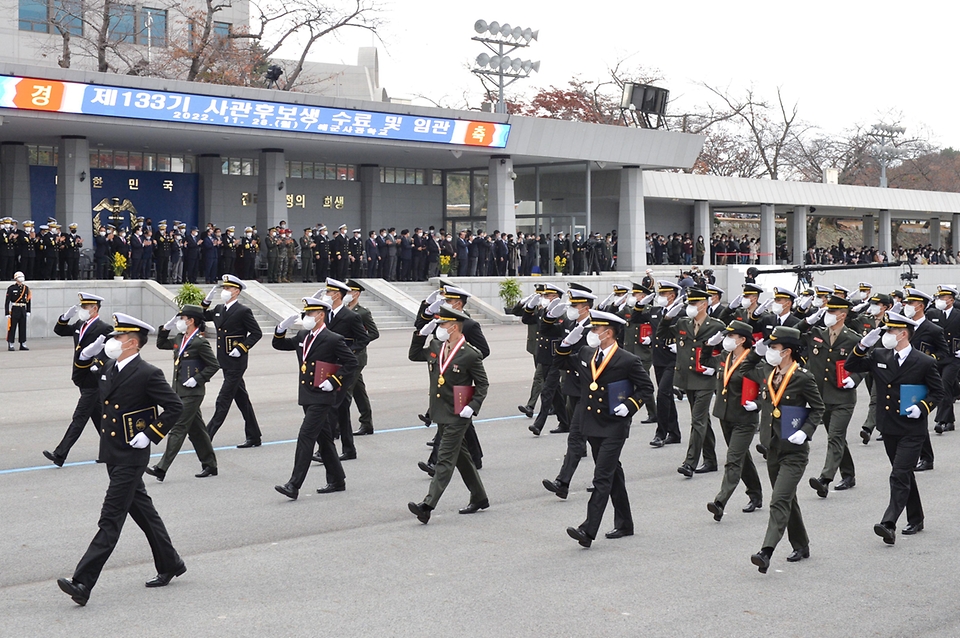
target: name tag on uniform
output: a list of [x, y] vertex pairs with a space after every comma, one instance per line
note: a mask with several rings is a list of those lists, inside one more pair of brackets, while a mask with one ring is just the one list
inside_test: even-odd
[[581, 360], [581, 364], [583, 367], [587, 367], [587, 363]]
[[215, 313], [215, 317], [220, 317], [220, 313]]
[[887, 369], [887, 365], [883, 363], [879, 363], [878, 361], [877, 366], [878, 368]]
[[107, 379], [106, 375], [101, 375], [101, 380], [107, 380]]

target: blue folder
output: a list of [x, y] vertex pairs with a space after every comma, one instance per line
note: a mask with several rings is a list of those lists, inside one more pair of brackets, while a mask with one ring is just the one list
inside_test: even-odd
[[810, 412], [809, 408], [797, 406], [780, 406], [781, 415], [780, 418], [780, 434], [782, 441], [787, 439], [801, 429], [807, 418]]
[[907, 408], [913, 405], [917, 405], [928, 396], [928, 388], [924, 385], [913, 385], [905, 384], [900, 386], [900, 415], [905, 416]]
[[633, 384], [628, 380], [620, 380], [608, 384], [609, 410], [609, 415], [614, 415], [614, 409], [620, 404], [625, 402], [633, 393]]

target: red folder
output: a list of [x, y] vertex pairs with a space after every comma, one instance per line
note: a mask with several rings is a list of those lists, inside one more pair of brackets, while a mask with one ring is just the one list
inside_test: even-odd
[[701, 358], [702, 354], [702, 347], [695, 347], [695, 371], [702, 374], [705, 370], [705, 368], [702, 364]]
[[845, 360], [840, 360], [836, 362], [836, 382], [838, 388], [844, 388], [844, 380], [850, 376], [845, 370]]
[[741, 405], [745, 405], [746, 401], [755, 401], [759, 393], [759, 384], [747, 378], [743, 378], [742, 387]]
[[[319, 361], [315, 361], [315, 370], [313, 383], [314, 387], [318, 387], [324, 383], [329, 377], [336, 374], [340, 369], [342, 365]], [[336, 383], [338, 392], [342, 386]]]
[[763, 333], [761, 332], [756, 332], [752, 334], [753, 339], [755, 343], [763, 340]]
[[642, 340], [648, 337], [652, 337], [653, 332], [652, 325], [648, 323], [639, 325], [638, 338], [638, 344], [642, 344]]
[[472, 400], [475, 390], [474, 386], [458, 385], [453, 386], [454, 400], [454, 413], [459, 414]]

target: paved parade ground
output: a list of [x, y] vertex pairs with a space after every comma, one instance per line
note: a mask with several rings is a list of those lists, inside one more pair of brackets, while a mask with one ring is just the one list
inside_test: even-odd
[[[960, 513], [957, 503], [960, 432], [934, 437], [935, 470], [917, 475], [926, 515], [924, 532], [887, 546], [872, 531], [887, 504], [889, 465], [881, 443], [861, 444], [858, 434], [869, 398], [862, 387], [848, 438], [857, 467], [857, 488], [821, 499], [805, 483], [823, 464], [825, 435], [818, 429], [798, 496], [811, 541], [809, 560], [788, 564], [789, 543], [784, 538], [764, 576], [748, 560], [760, 548], [767, 522], [769, 483], [763, 463], [755, 454], [765, 489], [763, 509], [748, 515], [739, 511], [748, 501], [740, 487], [720, 524], [704, 508], [720, 487], [718, 472], [685, 479], [675, 469], [683, 460], [689, 428], [688, 403], [678, 402], [683, 445], [652, 449], [653, 426], [636, 422], [622, 456], [636, 527], [635, 536], [616, 540], [599, 539], [585, 551], [564, 530], [583, 522], [593, 463], [584, 459], [565, 502], [543, 489], [541, 479], [555, 479], [565, 447], [565, 435], [533, 436], [515, 406], [526, 401], [533, 365], [524, 349], [526, 326], [486, 326], [492, 353], [485, 363], [492, 386], [476, 423], [485, 454], [481, 473], [492, 507], [470, 517], [456, 514], [469, 497], [456, 473], [428, 526], [418, 523], [405, 504], [423, 499], [430, 479], [415, 466], [430, 453], [424, 444], [434, 433], [416, 419], [426, 406], [426, 366], [407, 361], [410, 330], [387, 331], [371, 345], [364, 375], [373, 405], [376, 435], [357, 438], [358, 459], [345, 462], [347, 492], [325, 495], [314, 493], [324, 483], [322, 467], [314, 463], [298, 501], [291, 502], [272, 489], [290, 476], [301, 410], [296, 404], [296, 356], [271, 350], [269, 333], [252, 352], [246, 382], [263, 431], [262, 448], [234, 449], [245, 437], [235, 406], [215, 440], [220, 476], [201, 480], [193, 477], [201, 468], [188, 442], [161, 484], [145, 475], [147, 488], [189, 570], [164, 589], [143, 587], [156, 574], [147, 542], [130, 519], [86, 607], [78, 607], [56, 587], [57, 577], [69, 577], [94, 534], [107, 480], [105, 468], [94, 463], [98, 443], [90, 425], [60, 470], [40, 454], [57, 446], [79, 395], [70, 381], [71, 342], [67, 338], [33, 341], [30, 352], [0, 352], [0, 517], [0, 636], [713, 636], [957, 636], [960, 632], [957, 559]], [[171, 356], [156, 349], [153, 338], [143, 355], [171, 375]], [[221, 380], [219, 373], [208, 386], [203, 415], [209, 419]], [[601, 532], [613, 528], [612, 508], [608, 507]]]

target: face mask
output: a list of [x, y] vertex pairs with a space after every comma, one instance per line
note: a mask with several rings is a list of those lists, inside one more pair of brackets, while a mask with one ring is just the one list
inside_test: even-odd
[[686, 305], [686, 316], [692, 319], [699, 315], [699, 310], [697, 306], [691, 305]]
[[546, 308], [549, 304], [551, 300], [546, 298], [541, 298], [539, 302], [540, 307], [542, 308]]
[[187, 325], [186, 321], [182, 319], [178, 319], [176, 323], [176, 328], [178, 332], [183, 333], [187, 332]]
[[90, 318], [90, 311], [85, 308], [81, 308], [78, 312], [77, 317], [82, 322], [87, 322]]
[[101, 231], [99, 234], [101, 237], [105, 237], [106, 236], [106, 232]]
[[111, 359], [117, 359], [123, 351], [123, 344], [115, 338], [110, 338], [104, 345], [104, 353]]
[[321, 298], [321, 302], [322, 301], [328, 304], [332, 305], [333, 301], [331, 296], [329, 295], [324, 294]]
[[352, 302], [354, 297], [352, 293], [351, 294], [347, 294], [343, 299], [343, 303], [344, 305], [348, 305]]
[[722, 345], [723, 349], [728, 352], [733, 352], [737, 346], [737, 342], [735, 338], [731, 336], [726, 336], [723, 338]]
[[940, 310], [944, 310], [947, 308], [947, 304], [945, 300], [941, 299], [937, 299], [935, 303], [936, 308]]
[[908, 318], [913, 318], [916, 313], [916, 309], [911, 305], [905, 305], [903, 309], [903, 314]]
[[572, 306], [566, 309], [566, 316], [568, 320], [573, 321], [579, 319], [579, 310]]
[[437, 327], [435, 333], [436, 338], [443, 342], [449, 341], [450, 336], [449, 332], [446, 328], [442, 327]]
[[823, 316], [824, 323], [827, 327], [831, 327], [837, 324], [837, 318], [833, 313], [828, 313]]
[[778, 315], [782, 314], [784, 308], [782, 304], [780, 303], [776, 303], [772, 304], [771, 309], [774, 314]]
[[231, 292], [227, 290], [222, 290], [220, 294], [221, 301], [225, 304], [230, 302], [232, 300], [233, 296]]
[[252, 233], [246, 233], [245, 235], [248, 239], [252, 238]]
[[897, 335], [888, 332], [883, 335], [881, 339], [881, 342], [884, 348], [894, 350], [898, 343]]
[[598, 334], [592, 331], [587, 333], [586, 340], [587, 345], [592, 348], [598, 348], [601, 344], [601, 340]]
[[18, 283], [23, 284], [25, 280], [24, 279], [23, 277], [17, 277], [16, 280]]
[[878, 304], [870, 304], [868, 308], [868, 314], [875, 316], [881, 314], [883, 308]]
[[301, 318], [301, 324], [303, 328], [309, 331], [313, 331], [316, 326], [316, 317], [308, 315]]
[[823, 298], [821, 297], [817, 297], [813, 300], [812, 304], [813, 306], [818, 308], [823, 306], [825, 302]]
[[781, 363], [782, 359], [782, 355], [780, 350], [775, 350], [771, 348], [766, 351], [765, 358], [766, 362], [772, 366], [777, 366]]
[[662, 307], [666, 307], [668, 304], [668, 299], [662, 295], [658, 295], [655, 299], [655, 305]]

